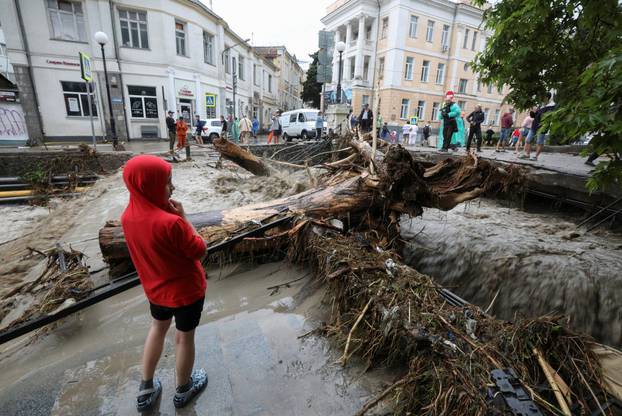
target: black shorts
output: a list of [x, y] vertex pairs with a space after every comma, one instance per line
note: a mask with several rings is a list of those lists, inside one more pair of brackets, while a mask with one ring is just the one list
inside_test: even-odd
[[169, 320], [175, 316], [175, 325], [177, 330], [184, 332], [188, 332], [194, 329], [198, 326], [203, 308], [204, 298], [202, 298], [192, 304], [176, 308], [173, 308], [157, 305], [150, 302], [150, 309], [153, 319], [161, 321]]

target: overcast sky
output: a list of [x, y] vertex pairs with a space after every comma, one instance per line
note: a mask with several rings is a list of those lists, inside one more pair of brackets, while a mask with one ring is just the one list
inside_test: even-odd
[[[315, 52], [318, 48], [318, 32], [323, 27], [320, 19], [326, 15], [326, 6], [331, 4], [334, 0], [239, 0], [213, 0], [213, 11], [226, 20], [231, 28], [244, 39], [251, 38], [253, 46], [276, 45], [285, 45], [290, 52], [295, 54], [299, 61], [311, 61], [307, 54]], [[301, 62], [304, 69], [308, 65]]]

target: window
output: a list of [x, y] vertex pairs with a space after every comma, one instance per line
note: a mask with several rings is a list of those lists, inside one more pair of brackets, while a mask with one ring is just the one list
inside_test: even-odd
[[492, 88], [493, 88], [492, 84], [488, 84], [487, 87], [487, 93], [490, 94], [492, 93]]
[[381, 39], [385, 39], [387, 36], [389, 19], [390, 18], [386, 17], [382, 19], [381, 35], [380, 37]]
[[182, 56], [186, 56], [186, 40], [185, 23], [177, 21], [175, 21], [175, 27], [176, 49], [176, 54]]
[[60, 0], [47, 0], [48, 11], [52, 32], [52, 38], [57, 39], [87, 42], [84, 15], [82, 9], [82, 3], [78, 1]]
[[407, 99], [402, 99], [401, 105], [400, 118], [403, 119], [408, 119], [409, 109], [409, 100]]
[[422, 67], [421, 80], [423, 82], [428, 82], [429, 69], [430, 65], [430, 61], [423, 61]]
[[469, 29], [465, 29], [465, 34], [463, 42], [463, 48], [467, 49], [469, 34], [470, 30]]
[[297, 114], [295, 113], [293, 114], [291, 114], [289, 120], [290, 123], [294, 123], [296, 122]]
[[95, 88], [93, 84], [91, 84], [91, 94], [87, 94], [86, 83], [82, 82], [73, 82], [61, 81], [67, 116], [88, 116], [90, 115], [87, 95], [91, 95], [91, 107], [93, 116], [97, 116], [97, 110], [93, 92]]
[[472, 42], [472, 46], [471, 48], [474, 52], [476, 49], [476, 45], [478, 33], [474, 31], [473, 36]]
[[464, 94], [466, 93], [467, 89], [468, 80], [466, 79], [460, 79], [459, 84], [459, 93]]
[[496, 109], [495, 111], [494, 124], [497, 125], [499, 124], [500, 110], [501, 109]]
[[409, 37], [412, 38], [416, 38], [417, 29], [418, 23], [418, 17], [413, 15], [412, 14], [410, 18]]
[[476, 85], [476, 92], [480, 93], [481, 91], [481, 82], [478, 78]]
[[258, 73], [258, 68], [256, 64], [253, 64], [253, 77], [254, 85], [256, 86], [260, 86], [260, 81]]
[[434, 25], [435, 23], [434, 21], [428, 20], [426, 35], [426, 41], [431, 42], [432, 42], [433, 38]]
[[272, 92], [272, 75], [269, 74], [268, 77], [268, 92]]
[[122, 45], [128, 47], [145, 49], [149, 48], [147, 26], [147, 16], [146, 12], [126, 10], [120, 9], [118, 13], [120, 22]]
[[240, 56], [238, 58], [238, 75], [240, 80], [245, 80], [245, 61], [244, 57]]
[[132, 86], [128, 86], [128, 93], [130, 102], [131, 116], [133, 118], [148, 118], [157, 119], [159, 118], [156, 92], [156, 87]]
[[489, 110], [490, 109], [486, 108], [484, 110], [484, 120], [483, 124], [489, 125]]
[[1, 43], [0, 44], [0, 56], [7, 56], [6, 45], [7, 44]]
[[436, 84], [442, 84], [444, 83], [445, 71], [445, 64], [441, 63], [439, 63], [437, 67], [436, 82]]
[[498, 94], [502, 94], [502, 92], [503, 86], [498, 86], [497, 89]]
[[350, 75], [349, 79], [354, 79], [355, 71], [355, 57], [351, 57], [349, 61], [349, 67]]
[[[206, 118], [215, 118], [217, 117], [216, 112], [216, 108], [214, 107], [206, 107]], [[221, 125], [220, 121], [212, 121], [211, 124], [213, 126], [219, 126]]]
[[458, 105], [464, 113], [465, 110], [466, 112], [466, 102], [464, 101], [458, 101]]
[[363, 95], [362, 98], [362, 103], [363, 107], [365, 105], [369, 105], [369, 95]]
[[378, 79], [381, 80], [384, 78], [384, 72], [385, 58], [383, 57], [379, 59], [378, 70]]
[[439, 107], [440, 104], [438, 102], [434, 102], [432, 107], [432, 111], [431, 120], [437, 120], [438, 117]]
[[418, 120], [422, 120], [424, 119], [425, 111], [425, 101], [418, 101], [417, 114], [417, 116]]
[[413, 74], [414, 58], [412, 57], [408, 57], [406, 58], [405, 71], [405, 79], [408, 80], [412, 80], [413, 78]]
[[204, 31], [203, 34], [204, 59], [204, 62], [209, 64], [214, 65], [214, 35]]
[[232, 73], [231, 72], [231, 59], [229, 51], [227, 51], [224, 53], [225, 65], [225, 72], [228, 74]]
[[447, 48], [448, 48], [448, 44], [449, 30], [450, 26], [448, 25], [443, 25], [443, 28], [441, 38], [441, 44], [444, 49]]

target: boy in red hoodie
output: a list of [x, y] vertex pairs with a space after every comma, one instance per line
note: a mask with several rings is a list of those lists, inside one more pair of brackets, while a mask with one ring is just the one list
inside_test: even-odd
[[207, 385], [207, 375], [203, 369], [192, 371], [195, 353], [194, 334], [200, 320], [206, 289], [206, 280], [200, 260], [206, 253], [206, 244], [186, 218], [182, 204], [170, 198], [174, 188], [171, 179], [171, 165], [155, 156], [141, 155], [129, 160], [123, 169], [123, 177], [130, 194], [130, 201], [122, 216], [121, 221], [128, 249], [150, 305], [152, 324], [145, 342], [143, 358], [143, 377], [137, 398], [137, 410], [143, 411], [151, 408], [162, 391], [161, 382], [153, 376], [162, 351], [165, 337], [173, 317], [175, 318], [176, 377], [177, 387], [174, 402], [175, 407], [183, 407]]

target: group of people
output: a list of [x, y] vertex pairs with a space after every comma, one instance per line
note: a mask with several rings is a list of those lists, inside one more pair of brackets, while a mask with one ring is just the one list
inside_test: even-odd
[[[520, 127], [515, 127], [514, 109], [510, 108], [501, 118], [501, 128], [500, 137], [496, 146], [496, 152], [504, 152], [506, 146], [513, 147], [519, 158], [524, 159], [537, 160], [543, 150], [546, 134], [545, 132], [539, 131], [542, 124], [542, 118], [546, 113], [555, 109], [555, 104], [551, 99], [551, 93], [547, 93], [545, 103], [532, 111], [523, 119]], [[455, 97], [453, 91], [447, 91], [445, 98], [445, 102], [440, 112], [439, 116], [441, 123], [439, 134], [439, 151], [446, 152], [450, 149], [454, 149], [462, 144], [462, 140], [465, 136], [465, 125], [462, 110], [454, 101]], [[485, 119], [481, 106], [477, 105], [474, 111], [467, 116], [466, 120], [469, 124], [469, 131], [466, 142], [466, 151], [469, 152], [474, 138], [477, 152], [481, 152], [482, 136], [481, 126]], [[492, 144], [493, 130], [489, 128], [486, 134], [488, 144]], [[536, 153], [532, 156], [532, 147], [535, 140]], [[519, 150], [524, 143], [523, 154]]]

